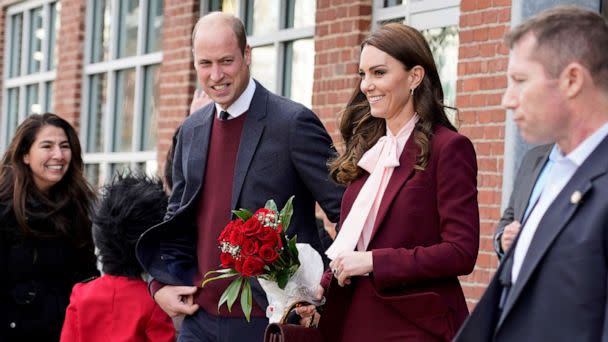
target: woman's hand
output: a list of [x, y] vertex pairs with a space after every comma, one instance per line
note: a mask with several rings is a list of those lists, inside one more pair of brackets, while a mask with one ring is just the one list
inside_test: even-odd
[[[300, 316], [300, 325], [308, 327], [317, 326], [320, 318], [320, 314], [316, 310], [316, 305], [306, 305], [304, 306], [299, 306], [294, 309], [295, 313]], [[323, 296], [324, 292], [324, 287], [318, 286], [315, 296], [316, 300], [321, 300]]]
[[330, 267], [340, 286], [350, 284], [350, 277], [368, 274], [373, 271], [373, 259], [371, 251], [362, 252], [356, 251], [344, 252], [342, 253], [330, 263]]

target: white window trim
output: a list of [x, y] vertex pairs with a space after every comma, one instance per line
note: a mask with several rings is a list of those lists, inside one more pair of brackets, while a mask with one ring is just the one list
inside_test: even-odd
[[[164, 58], [161, 51], [146, 54], [144, 37], [147, 37], [148, 1], [140, 1], [140, 14], [138, 20], [138, 31], [136, 55], [117, 59], [117, 48], [119, 11], [120, 0], [109, 0], [111, 4], [111, 26], [108, 50], [109, 60], [91, 63], [92, 43], [86, 43], [83, 63], [84, 69], [82, 81], [81, 128], [79, 133], [83, 148], [83, 159], [86, 164], [99, 164], [99, 181], [101, 185], [111, 178], [111, 164], [122, 163], [129, 163], [133, 170], [138, 162], [156, 163], [157, 157], [157, 150], [141, 151], [140, 143], [142, 135], [141, 119], [143, 103], [144, 90], [145, 68], [160, 64]], [[111, 152], [112, 148], [114, 129], [114, 110], [116, 103], [115, 88], [117, 72], [135, 68], [135, 84], [133, 110], [133, 131], [131, 144], [132, 152]], [[96, 74], [105, 74], [106, 80], [106, 102], [104, 107], [103, 138], [104, 143], [103, 152], [93, 153], [87, 153], [89, 115], [88, 111], [90, 103], [90, 77]], [[92, 24], [95, 6], [87, 6], [86, 17], [85, 42], [91, 42], [94, 28]]]
[[[17, 123], [22, 122], [29, 113], [29, 109], [26, 108], [27, 98], [27, 94], [26, 90], [27, 86], [38, 85], [38, 102], [45, 105], [48, 101], [46, 87], [47, 83], [55, 81], [56, 77], [56, 70], [46, 71], [48, 66], [49, 56], [43, 59], [40, 66], [41, 72], [32, 74], [21, 75], [9, 78], [10, 63], [7, 62], [11, 59], [9, 48], [12, 44], [11, 22], [10, 16], [22, 13], [22, 47], [20, 57], [21, 68], [22, 74], [28, 68], [27, 59], [23, 56], [28, 56], [30, 47], [29, 41], [30, 21], [30, 16], [29, 11], [36, 8], [42, 7], [44, 20], [42, 28], [46, 34], [50, 32], [49, 23], [51, 4], [61, 2], [58, 0], [32, 0], [11, 5], [7, 9], [5, 16], [5, 29], [4, 33], [5, 37], [3, 63], [3, 78], [2, 97], [4, 100], [1, 107], [3, 114], [0, 119], [0, 151], [4, 151], [11, 141], [7, 141], [8, 131], [8, 117], [9, 113], [8, 88], [19, 88], [19, 110], [17, 116]], [[45, 53], [49, 52], [48, 46], [49, 40], [47, 36], [47, 39], [43, 39], [41, 49]]]
[[448, 26], [459, 25], [460, 9], [460, 0], [406, 0], [404, 4], [385, 8], [382, 7], [382, 0], [373, 0], [373, 8], [372, 15], [373, 29], [377, 26], [379, 22], [399, 18], [405, 18], [405, 22], [419, 30], [423, 30]]

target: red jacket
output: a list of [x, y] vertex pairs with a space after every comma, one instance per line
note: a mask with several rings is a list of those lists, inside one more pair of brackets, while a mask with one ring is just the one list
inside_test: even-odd
[[[443, 127], [437, 127], [430, 142], [430, 158], [424, 171], [416, 170], [414, 165], [419, 149], [411, 135], [400, 157], [400, 165], [395, 169], [382, 199], [368, 248], [373, 254], [373, 271], [369, 277], [353, 277], [351, 285], [340, 287], [334, 279], [328, 289], [326, 311], [322, 313], [320, 325], [328, 341], [450, 341], [468, 314], [465, 298], [457, 277], [471, 272], [475, 264], [479, 245], [479, 220], [476, 183], [477, 168], [474, 148], [469, 139]], [[341, 221], [347, 216], [357, 195], [367, 178], [366, 174], [351, 183], [344, 194], [342, 205]]]
[[148, 292], [146, 283], [142, 280], [135, 280], [119, 276], [105, 275], [90, 282], [76, 284], [73, 288], [61, 336], [61, 342], [127, 342], [150, 341], [167, 342], [175, 340], [175, 330], [169, 316], [153, 301]]

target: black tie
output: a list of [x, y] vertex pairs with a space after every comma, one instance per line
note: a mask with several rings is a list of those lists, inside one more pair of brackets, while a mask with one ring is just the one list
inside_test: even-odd
[[221, 111], [219, 116], [221, 120], [228, 120], [229, 116], [230, 116], [228, 112], [226, 111]]

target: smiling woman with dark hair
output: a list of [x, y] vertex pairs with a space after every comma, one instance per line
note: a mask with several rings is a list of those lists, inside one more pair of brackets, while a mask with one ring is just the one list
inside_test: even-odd
[[71, 289], [75, 283], [98, 274], [92, 241], [89, 211], [95, 196], [83, 175], [83, 162], [77, 134], [71, 125], [57, 115], [48, 113], [41, 115], [30, 115], [19, 126], [2, 160], [0, 167], [0, 273], [3, 279], [0, 283], [0, 341], [58, 341]]
[[430, 48], [420, 31], [406, 25], [391, 23], [378, 28], [362, 42], [359, 66], [359, 83], [344, 111], [340, 127], [346, 150], [330, 165], [332, 178], [348, 187], [342, 200], [340, 230], [334, 242], [327, 251], [333, 273], [326, 273], [323, 284], [326, 290], [327, 304], [319, 325], [327, 341], [450, 341], [468, 314], [466, 301], [457, 277], [470, 273], [474, 267], [479, 245], [479, 222], [476, 183], [477, 168], [474, 148], [470, 140], [458, 133], [446, 116], [440, 79]]
[[67, 311], [61, 338], [61, 342], [105, 342], [123, 340], [138, 342], [150, 341], [167, 342], [175, 340], [175, 332], [170, 317], [157, 306], [149, 295], [146, 284], [142, 277], [143, 271], [135, 256], [135, 244], [142, 233], [155, 224], [161, 222], [165, 212], [168, 198], [164, 191], [160, 180], [151, 179], [144, 175], [131, 175], [117, 175], [111, 183], [104, 188], [103, 196], [93, 218], [93, 233], [104, 275], [92, 281], [74, 286]]

